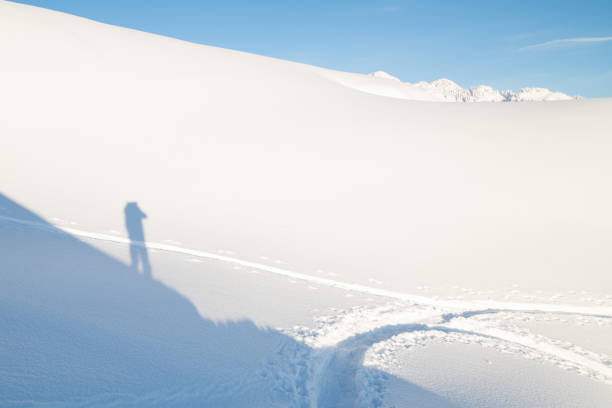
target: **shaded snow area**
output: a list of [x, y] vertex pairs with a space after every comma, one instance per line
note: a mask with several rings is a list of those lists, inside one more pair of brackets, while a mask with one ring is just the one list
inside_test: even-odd
[[423, 102], [457, 100], [500, 100], [488, 86], [465, 90], [447, 80], [408, 85], [382, 72], [371, 75], [351, 74], [176, 40], [0, 0], [0, 340], [0, 406], [5, 407], [502, 407], [610, 407], [612, 400], [612, 159], [612, 99], [594, 99], [547, 102], [549, 91], [524, 89], [514, 98], [541, 102], [476, 104]]

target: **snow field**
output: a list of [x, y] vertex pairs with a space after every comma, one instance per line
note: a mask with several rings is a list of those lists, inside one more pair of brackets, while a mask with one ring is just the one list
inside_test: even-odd
[[[466, 90], [447, 80], [408, 85], [380, 71], [370, 76], [335, 71], [161, 37], [0, 0], [0, 113], [0, 309], [1, 405], [86, 406], [388, 407], [405, 406], [563, 406], [564, 400], [540, 399], [558, 390], [549, 377], [590, 406], [609, 406], [612, 299], [610, 244], [612, 193], [611, 99], [540, 102], [566, 97], [535, 89], [520, 91], [514, 99], [538, 99], [532, 103], [436, 103], [449, 101], [498, 100], [500, 93], [484, 86]], [[149, 216], [144, 222], [145, 243], [125, 237], [124, 206], [134, 200]], [[152, 279], [147, 279], [129, 264], [130, 246], [147, 251], [152, 261]], [[513, 398], [517, 366], [523, 378], [538, 385]], [[464, 351], [481, 365], [463, 367], [466, 360], [446, 358]], [[492, 387], [462, 388], [466, 378]], [[424, 362], [422, 373], [409, 371], [417, 361]]]

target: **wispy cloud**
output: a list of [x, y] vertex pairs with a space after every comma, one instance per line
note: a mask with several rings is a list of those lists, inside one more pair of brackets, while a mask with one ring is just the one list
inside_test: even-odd
[[532, 45], [526, 46], [519, 49], [521, 51], [527, 51], [542, 50], [551, 49], [574, 46], [585, 45], [594, 43], [598, 43], [612, 41], [612, 36], [607, 37], [585, 37], [562, 39], [554, 40]]

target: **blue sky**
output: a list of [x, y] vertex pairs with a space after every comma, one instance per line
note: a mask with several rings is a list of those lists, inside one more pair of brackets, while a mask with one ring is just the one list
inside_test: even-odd
[[588, 97], [612, 97], [612, 0], [578, 0], [572, 1], [518, 0], [277, 0], [23, 0], [19, 2], [62, 11], [113, 24], [174, 37], [194, 42], [234, 49], [341, 70], [364, 73], [384, 70], [409, 83], [446, 77], [466, 87], [487, 84], [499, 89], [516, 89], [528, 86], [541, 86], [573, 95], [578, 94]]

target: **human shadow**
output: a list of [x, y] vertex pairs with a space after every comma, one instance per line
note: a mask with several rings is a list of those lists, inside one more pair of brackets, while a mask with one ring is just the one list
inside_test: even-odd
[[[160, 282], [142, 278], [133, 268], [54, 226], [23, 206], [0, 194], [0, 406], [125, 407], [309, 407], [312, 396], [296, 392], [295, 380], [280, 365], [274, 364], [262, 371], [266, 361], [276, 361], [281, 350], [309, 348], [279, 331], [257, 326], [250, 320], [215, 322], [202, 316], [188, 299]], [[287, 367], [296, 365], [290, 358]]]
[[145, 241], [143, 221], [147, 216], [140, 208], [136, 202], [128, 202], [125, 207], [124, 211], [125, 217], [125, 223], [130, 241], [130, 250], [131, 268], [138, 273], [139, 269], [139, 263], [142, 267], [142, 273], [146, 278], [151, 278], [151, 267]]

